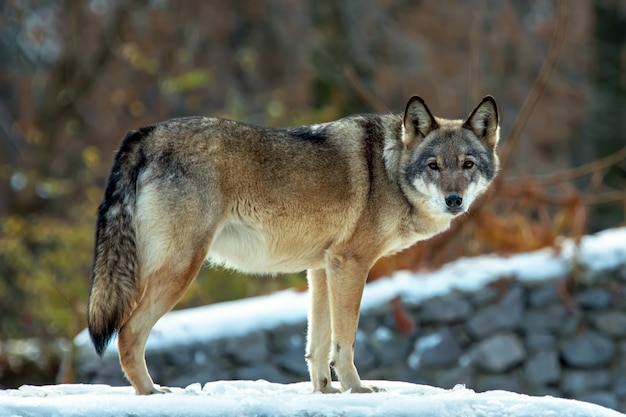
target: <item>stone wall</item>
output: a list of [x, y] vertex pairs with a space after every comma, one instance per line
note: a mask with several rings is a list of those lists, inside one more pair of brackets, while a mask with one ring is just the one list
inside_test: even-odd
[[[547, 395], [584, 400], [626, 412], [626, 272], [626, 258], [609, 267], [583, 270], [574, 267], [564, 276], [543, 280], [525, 280], [503, 275], [474, 291], [453, 290], [415, 302], [403, 300], [403, 311], [408, 315], [398, 318], [397, 299], [369, 308], [362, 314], [355, 347], [355, 363], [363, 379], [383, 379], [408, 381], [448, 388], [461, 383], [476, 391], [500, 389], [535, 395]], [[220, 338], [204, 343], [189, 344], [171, 349], [148, 350], [147, 361], [154, 380], [164, 385], [185, 386], [191, 383], [225, 379], [263, 379], [275, 382], [307, 381], [308, 375], [304, 357], [306, 324], [302, 322], [253, 332], [241, 337]], [[126, 386], [115, 355], [107, 355], [103, 361], [79, 355], [76, 369], [79, 381]]]

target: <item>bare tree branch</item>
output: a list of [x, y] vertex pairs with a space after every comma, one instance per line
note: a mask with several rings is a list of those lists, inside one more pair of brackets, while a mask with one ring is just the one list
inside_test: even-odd
[[526, 98], [510, 133], [507, 141], [501, 152], [501, 160], [502, 166], [505, 166], [522, 132], [545, 88], [552, 72], [556, 65], [565, 36], [567, 27], [568, 15], [568, 2], [565, 0], [559, 0], [558, 5], [558, 14], [556, 26], [553, 34], [551, 46], [548, 54], [531, 90]]
[[371, 92], [368, 89], [360, 79], [357, 74], [353, 66], [346, 66], [344, 69], [344, 73], [347, 79], [360, 97], [375, 111], [381, 113], [386, 113], [390, 110], [385, 106], [383, 102]]
[[515, 185], [524, 182], [531, 182], [535, 185], [545, 185], [569, 181], [578, 178], [589, 175], [607, 168], [613, 165], [619, 164], [626, 161], [626, 146], [620, 150], [606, 157], [578, 167], [563, 171], [544, 175], [508, 178], [504, 179], [505, 185]]

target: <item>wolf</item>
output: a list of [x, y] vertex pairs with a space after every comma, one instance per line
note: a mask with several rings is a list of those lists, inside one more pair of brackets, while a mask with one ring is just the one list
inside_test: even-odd
[[[310, 292], [306, 355], [313, 391], [327, 393], [346, 391], [365, 394], [379, 389], [362, 384], [353, 360], [360, 305], [368, 271], [379, 258], [392, 254], [446, 230], [487, 189], [498, 171], [499, 116], [495, 99], [487, 95], [464, 120], [451, 120], [433, 116], [422, 98], [413, 95], [402, 113], [355, 115], [326, 123], [286, 128], [270, 128], [210, 117], [190, 117], [170, 120], [127, 133], [116, 154], [97, 215], [94, 258], [87, 317], [90, 337], [100, 357], [116, 332], [121, 367], [138, 394], [168, 392], [167, 388], [155, 385], [148, 372], [145, 359], [145, 344], [155, 322], [174, 306], [192, 282], [205, 261], [253, 274], [306, 271]], [[340, 388], [332, 385], [331, 367], [339, 380]]]

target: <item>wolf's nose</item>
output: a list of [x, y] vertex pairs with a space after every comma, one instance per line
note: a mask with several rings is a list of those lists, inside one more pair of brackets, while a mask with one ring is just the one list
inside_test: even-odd
[[445, 197], [445, 202], [448, 209], [453, 210], [457, 210], [462, 207], [462, 203], [463, 201], [461, 196], [457, 194], [450, 194]]

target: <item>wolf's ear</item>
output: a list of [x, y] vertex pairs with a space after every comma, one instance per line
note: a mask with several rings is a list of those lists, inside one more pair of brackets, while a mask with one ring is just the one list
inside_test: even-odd
[[437, 123], [421, 97], [417, 96], [412, 96], [409, 100], [406, 107], [404, 115], [402, 139], [405, 145], [410, 146], [417, 138], [424, 137], [430, 132], [438, 127]]
[[499, 119], [497, 105], [495, 99], [491, 96], [485, 96], [476, 108], [469, 115], [463, 126], [465, 128], [473, 131], [479, 139], [484, 140], [490, 147], [494, 148], [499, 139]]

